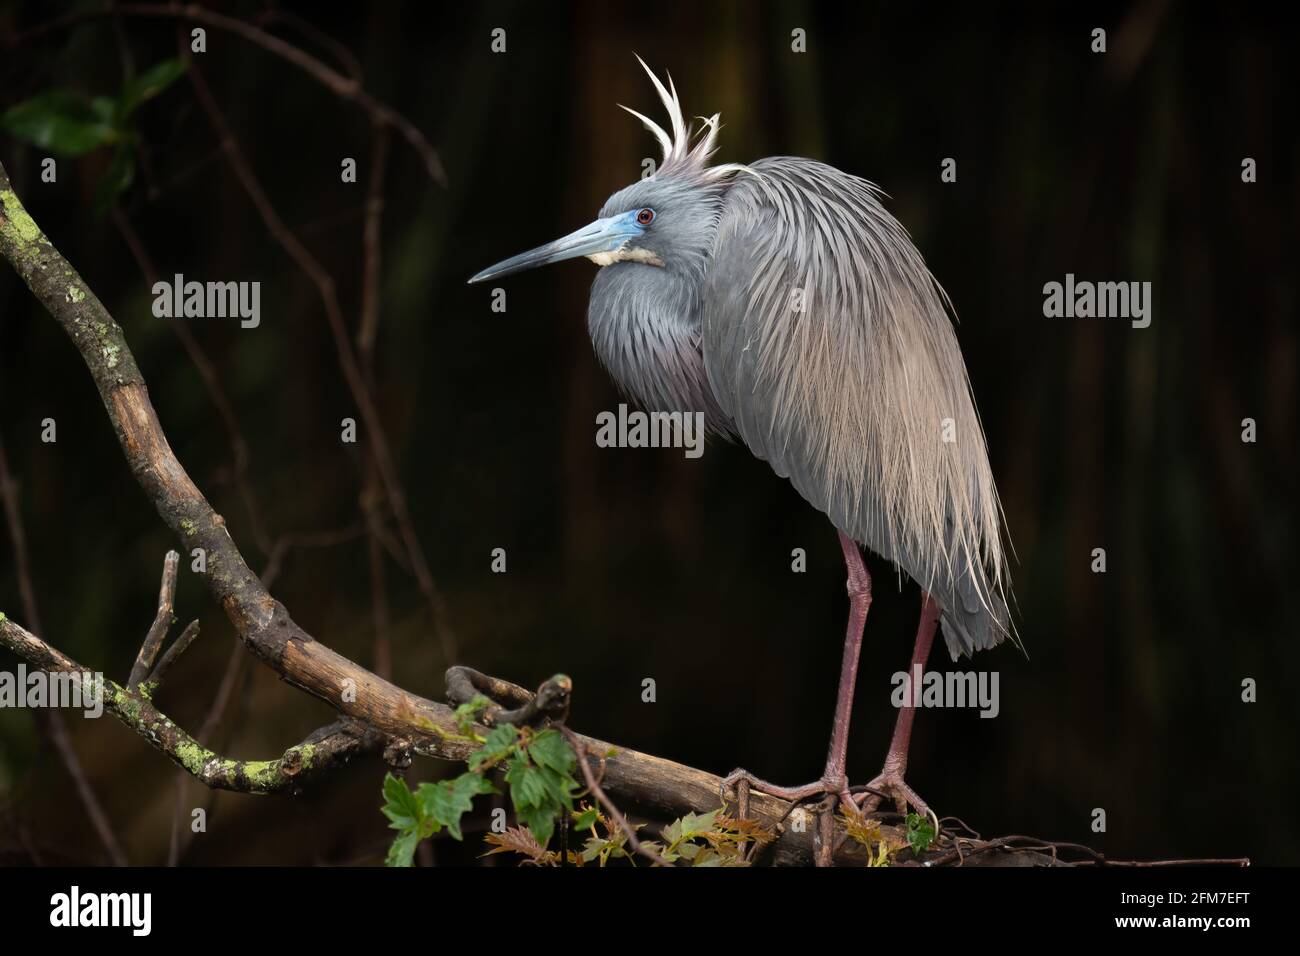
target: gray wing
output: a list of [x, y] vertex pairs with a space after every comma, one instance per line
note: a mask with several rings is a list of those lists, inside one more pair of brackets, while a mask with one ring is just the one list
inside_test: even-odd
[[942, 293], [901, 225], [884, 209], [872, 184], [811, 160], [781, 157], [758, 161], [734, 179], [724, 202], [702, 302], [702, 345], [710, 386], [741, 439], [842, 530], [902, 568], [939, 602], [946, 643], [953, 657], [994, 645], [1009, 634], [1000, 508], [966, 372]]

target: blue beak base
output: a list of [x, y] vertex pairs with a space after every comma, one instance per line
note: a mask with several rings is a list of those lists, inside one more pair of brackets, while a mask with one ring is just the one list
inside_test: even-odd
[[613, 252], [622, 247], [626, 242], [643, 234], [645, 229], [635, 222], [637, 210], [597, 220], [560, 239], [505, 260], [479, 272], [467, 281], [472, 284], [510, 275], [530, 269], [573, 258]]

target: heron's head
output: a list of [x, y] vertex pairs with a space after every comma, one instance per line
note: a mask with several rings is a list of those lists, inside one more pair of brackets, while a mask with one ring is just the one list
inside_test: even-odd
[[717, 147], [718, 115], [704, 119], [699, 135], [692, 137], [683, 118], [672, 78], [667, 89], [642, 62], [668, 111], [672, 134], [635, 110], [626, 110], [641, 120], [659, 141], [665, 154], [655, 173], [618, 191], [609, 198], [595, 221], [557, 240], [491, 266], [472, 277], [470, 283], [485, 281], [567, 259], [586, 257], [600, 266], [655, 268], [698, 274], [702, 269], [716, 227], [718, 208], [727, 178], [746, 167], [734, 165], [707, 166], [707, 161]]

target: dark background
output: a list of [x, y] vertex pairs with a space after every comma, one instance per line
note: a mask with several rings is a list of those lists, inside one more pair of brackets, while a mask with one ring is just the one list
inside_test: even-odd
[[[925, 8], [918, 4], [571, 4], [213, 4], [238, 17], [293, 11], [357, 54], [368, 90], [412, 119], [440, 151], [449, 185], [435, 186], [406, 142], [394, 138], [388, 170], [377, 396], [462, 662], [530, 686], [559, 670], [575, 680], [574, 726], [606, 739], [721, 773], [739, 765], [784, 784], [815, 779], [824, 761], [846, 612], [842, 565], [831, 524], [741, 447], [713, 444], [697, 462], [673, 450], [598, 450], [593, 417], [620, 401], [591, 352], [584, 324], [591, 265], [575, 262], [506, 280], [508, 312], [490, 312], [490, 289], [464, 285], [477, 269], [585, 224], [658, 147], [617, 102], [663, 118], [633, 52], [674, 77], [687, 115], [722, 112], [721, 162], [787, 153], [817, 158], [879, 183], [951, 298], [1018, 560], [1013, 573], [1027, 658], [1008, 645], [956, 666], [1001, 672], [1001, 715], [982, 721], [974, 710], [920, 712], [908, 779], [941, 814], [956, 814], [986, 835], [1024, 833], [1088, 843], [1115, 858], [1250, 856], [1262, 864], [1297, 862], [1295, 547], [1297, 239], [1296, 47], [1286, 24], [1194, 4]], [[358, 447], [339, 445], [339, 419], [356, 415], [313, 287], [270, 237], [224, 158], [185, 78], [138, 113], [146, 163], [120, 207], [163, 275], [262, 281], [262, 327], [198, 320], [190, 328], [219, 374], [249, 449], [248, 480], [268, 536], [356, 526], [364, 469]], [[16, 477], [46, 638], [82, 663], [123, 680], [154, 611], [161, 555], [175, 544], [127, 470], [89, 377], [70, 344], [7, 267], [0, 275], [0, 430]], [[212, 29], [198, 65], [282, 218], [334, 275], [351, 327], [359, 320], [368, 116], [246, 40]], [[109, 152], [60, 161], [57, 185], [39, 182], [39, 152], [0, 135], [0, 154], [29, 210], [125, 328], [173, 447], [256, 569], [267, 565], [233, 477], [231, 441], [185, 350], [151, 310], [150, 291], [114, 222], [90, 210]], [[208, 829], [182, 855], [188, 864], [379, 862], [387, 841], [374, 759], [295, 800], [216, 794]], [[108, 94], [121, 87], [124, 49], [139, 69], [177, 53], [170, 20], [95, 16], [25, 39], [32, 26], [91, 4], [0, 3], [0, 110], [55, 85]], [[105, 857], [62, 767], [27, 712], [0, 712], [0, 862], [98, 862]], [[166, 860], [178, 770], [119, 723], [67, 714], [76, 750], [132, 863]], [[354, 534], [335, 546], [292, 549], [272, 590], [311, 634], [367, 666], [378, 655], [368, 541]], [[908, 661], [920, 592], [877, 561], [848, 764], [855, 782], [876, 774], [893, 724], [889, 677]], [[232, 757], [271, 757], [329, 718], [328, 711], [253, 662], [241, 669], [214, 742]], [[159, 702], [184, 727], [198, 729], [232, 657], [233, 631], [192, 573], [184, 572], [176, 616], [202, 619], [204, 631]], [[414, 579], [385, 557], [393, 678], [411, 690], [440, 698], [445, 657]], [[1044, 318], [1042, 286], [1070, 272], [1082, 279], [1153, 282], [1154, 322]], [[0, 556], [0, 608], [19, 618], [18, 584], [6, 537]], [[265, 25], [334, 64], [334, 51], [289, 17]], [[480, 851], [475, 837], [436, 845], [438, 861], [467, 861]], [[339, 183], [342, 157], [358, 159], [360, 183]], [[58, 444], [38, 441], [42, 418], [58, 420]], [[186, 809], [212, 800], [192, 782], [183, 789]], [[490, 551], [506, 548], [509, 573], [490, 574]], [[1095, 26], [1108, 29], [1109, 53], [1089, 52]], [[942, 158], [958, 159], [958, 183], [940, 183]], [[790, 573], [793, 547], [808, 549], [808, 573]], [[1107, 549], [1108, 573], [1089, 572], [1094, 547]], [[1258, 160], [1258, 183], [1241, 183], [1244, 156]], [[489, 51], [492, 28], [507, 29], [507, 53]], [[808, 53], [790, 52], [793, 28], [807, 29]], [[1259, 681], [1259, 703], [1240, 701], [1246, 677]], [[1107, 810], [1107, 833], [1089, 830], [1095, 807]], [[1258, 442], [1240, 441], [1245, 417], [1257, 421]], [[640, 701], [644, 678], [657, 681], [657, 703]], [[414, 780], [449, 769], [417, 761]]]

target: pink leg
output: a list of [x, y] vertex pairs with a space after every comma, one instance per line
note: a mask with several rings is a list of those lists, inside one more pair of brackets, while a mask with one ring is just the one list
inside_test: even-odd
[[845, 775], [847, 745], [852, 705], [866, 617], [872, 601], [872, 583], [857, 544], [842, 531], [838, 535], [845, 561], [847, 572], [846, 590], [850, 601], [850, 610], [846, 634], [836, 708], [824, 779], [828, 781], [845, 781], [841, 789], [847, 786]]
[[[762, 793], [794, 802], [823, 794], [829, 794], [855, 805], [849, 792], [845, 770], [847, 747], [852, 705], [865, 622], [872, 599], [871, 578], [856, 542], [842, 532], [838, 533], [847, 571], [846, 589], [850, 605], [835, 712], [826, 765], [821, 780], [798, 787], [781, 787], [755, 777], [743, 770], [735, 770], [722, 783], [723, 793], [742, 781]], [[817, 858], [818, 865], [828, 865], [830, 855], [828, 846]]]
[[[868, 792], [863, 803], [863, 811], [875, 811], [882, 799], [881, 792], [894, 797], [900, 812], [905, 813], [909, 803], [922, 813], [930, 813], [929, 808], [904, 781], [915, 711], [910, 696], [899, 712], [888, 752], [880, 775], [868, 785]], [[929, 656], [940, 615], [940, 609], [928, 594], [923, 594], [922, 608], [909, 673], [914, 674], [918, 666], [923, 670]]]

